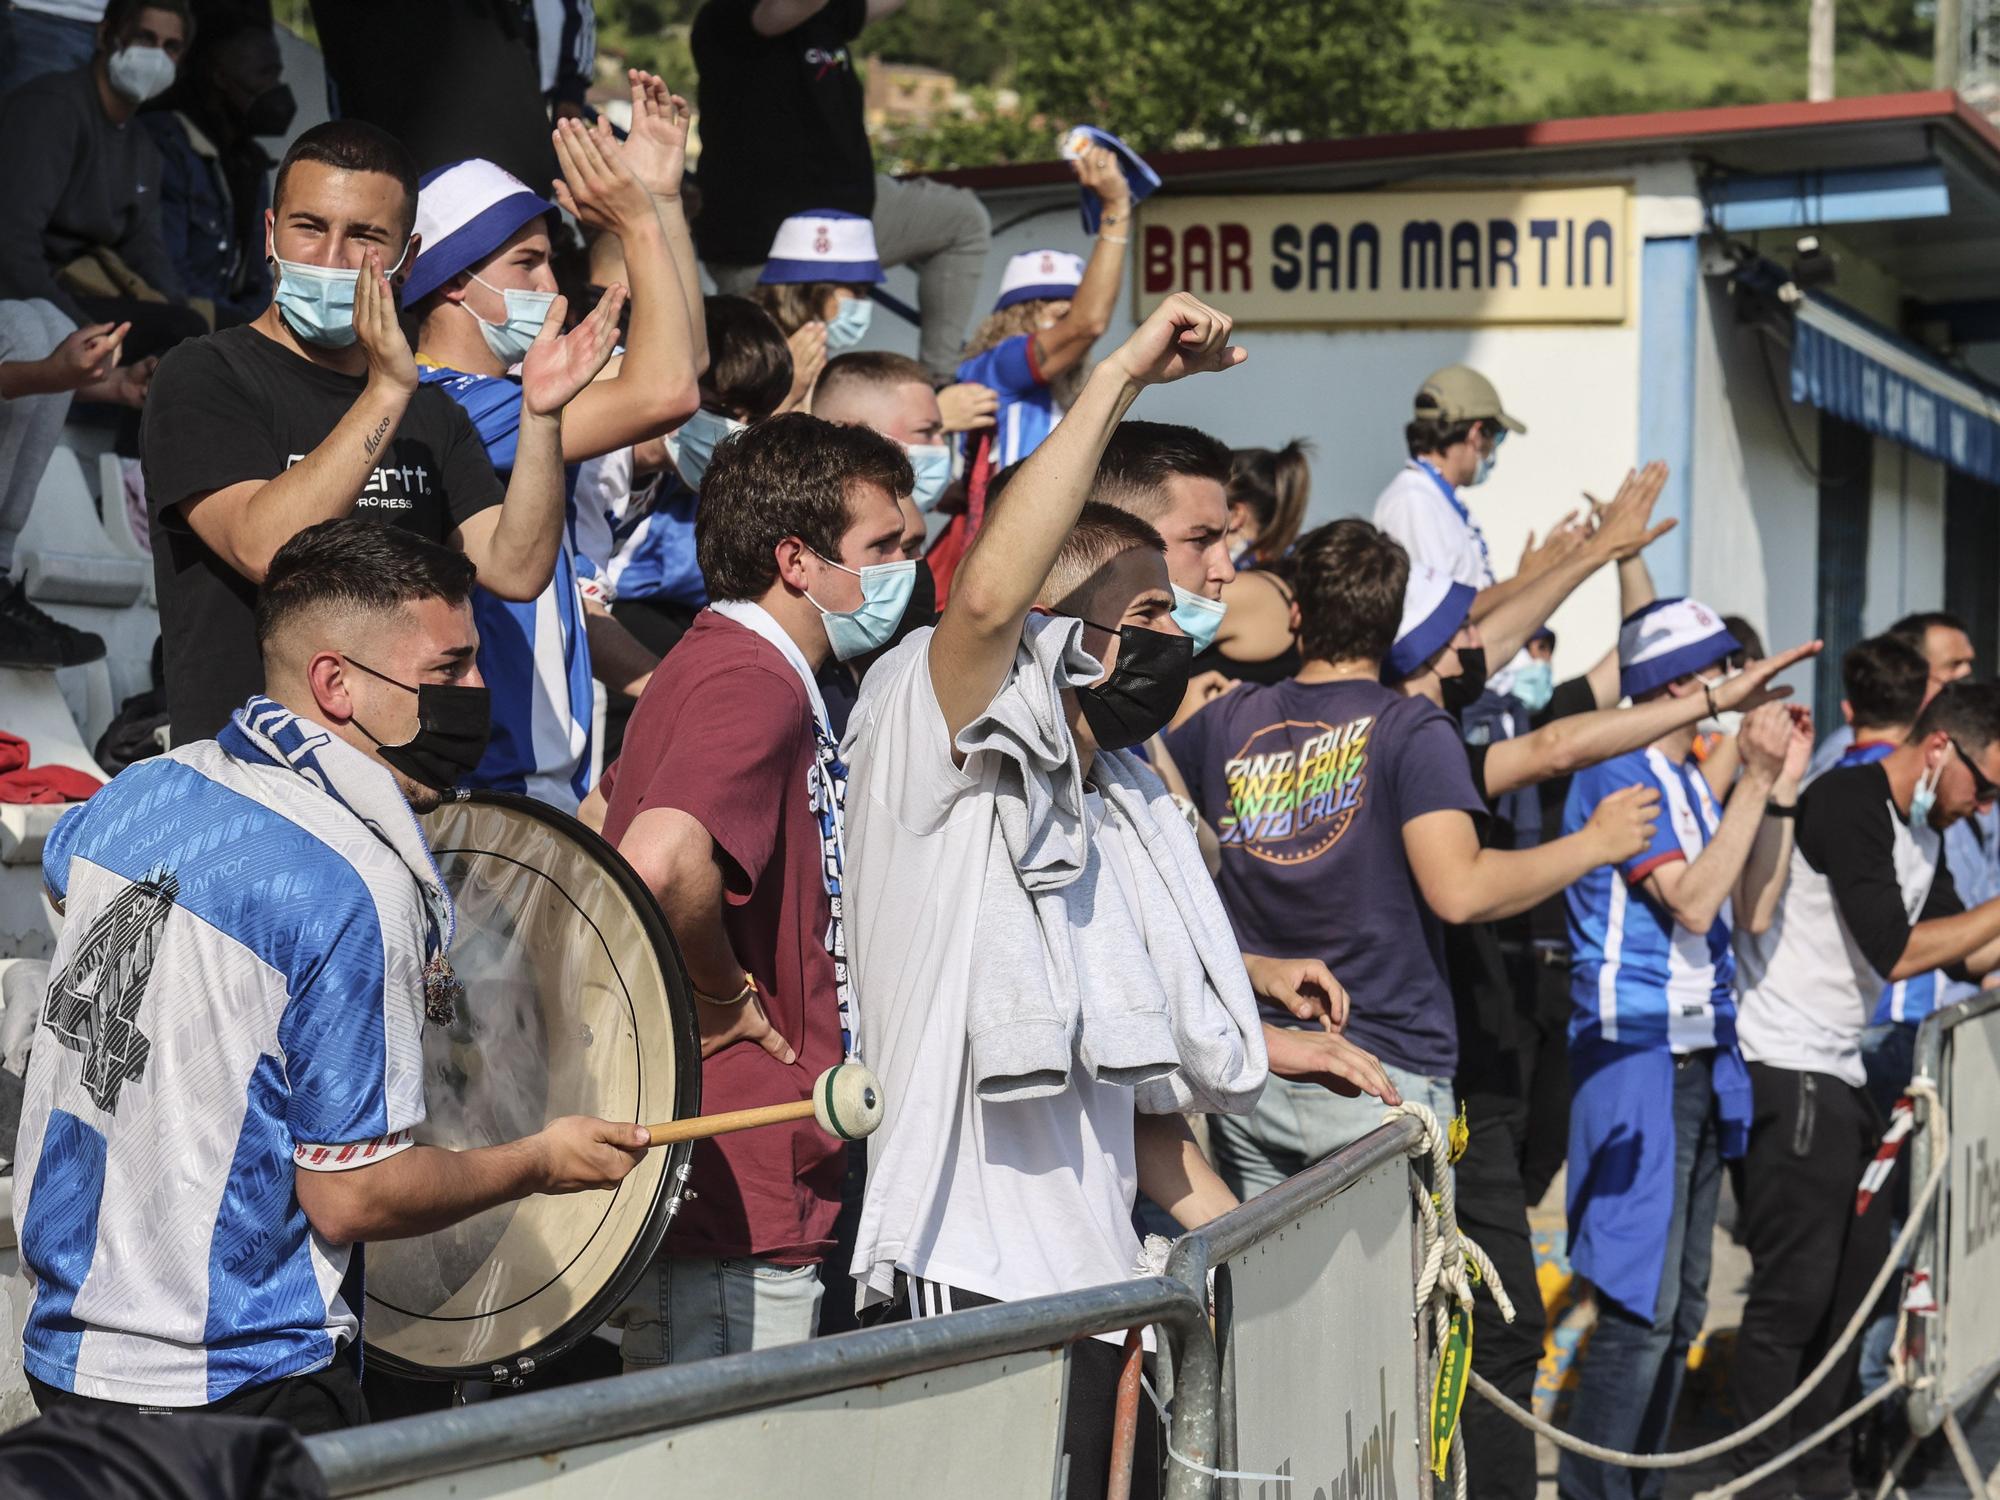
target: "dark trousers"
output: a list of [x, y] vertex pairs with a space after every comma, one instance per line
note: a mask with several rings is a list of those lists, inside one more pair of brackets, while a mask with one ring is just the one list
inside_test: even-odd
[[[1536, 1278], [1521, 1167], [1528, 1108], [1518, 1095], [1473, 1094], [1465, 1098], [1471, 1139], [1454, 1172], [1459, 1227], [1490, 1255], [1516, 1307], [1516, 1322], [1507, 1325], [1493, 1300], [1482, 1292], [1474, 1298], [1473, 1368], [1525, 1409], [1530, 1407], [1547, 1324]], [[1477, 1394], [1468, 1394], [1460, 1419], [1467, 1448], [1470, 1500], [1533, 1500], [1538, 1482], [1534, 1435]]]
[[[1123, 1364], [1122, 1348], [1101, 1339], [1087, 1338], [1070, 1345], [1068, 1385], [1062, 1451], [1068, 1477], [1059, 1491], [1068, 1500], [1102, 1500], [1107, 1490], [1118, 1385]], [[898, 1272], [894, 1297], [862, 1312], [863, 1327], [995, 1305], [998, 1299], [974, 1292], [916, 1281]], [[1156, 1500], [1160, 1492], [1160, 1426], [1142, 1389], [1132, 1472], [1131, 1500]], [[1144, 1359], [1147, 1379], [1157, 1382], [1151, 1355]]]
[[91, 320], [111, 323], [130, 322], [131, 326], [121, 350], [120, 362], [128, 364], [151, 355], [162, 354], [186, 339], [205, 335], [209, 331], [205, 318], [191, 307], [173, 303], [127, 298], [86, 296], [76, 299]]
[[[1735, 1383], [1742, 1420], [1756, 1419], [1796, 1390], [1850, 1318], [1889, 1249], [1890, 1202], [1879, 1194], [1863, 1216], [1854, 1214], [1858, 1181], [1879, 1140], [1883, 1122], [1865, 1092], [1829, 1075], [1751, 1064], [1755, 1111], [1744, 1173], [1743, 1232], [1752, 1260], [1751, 1282], [1736, 1349]], [[1739, 1474], [1760, 1465], [1835, 1416], [1851, 1399], [1860, 1347], [1857, 1342], [1822, 1383], [1787, 1419], [1736, 1451], [1731, 1460]], [[1845, 1442], [1835, 1440], [1813, 1451], [1745, 1493], [1756, 1499], [1845, 1495], [1851, 1488]]]
[[81, 1396], [52, 1387], [30, 1376], [29, 1385], [38, 1409], [44, 1413], [60, 1406], [110, 1413], [226, 1415], [263, 1418], [287, 1423], [303, 1437], [367, 1424], [371, 1417], [349, 1359], [338, 1355], [330, 1365], [317, 1371], [242, 1388], [217, 1401], [198, 1407], [152, 1407]]

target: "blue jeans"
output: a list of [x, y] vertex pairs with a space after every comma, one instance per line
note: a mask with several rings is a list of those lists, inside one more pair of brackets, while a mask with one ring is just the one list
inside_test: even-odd
[[7, 94], [38, 76], [81, 69], [93, 59], [96, 42], [95, 24], [8, 5], [0, 11], [0, 95]]
[[818, 1264], [784, 1267], [753, 1257], [731, 1259], [660, 1257], [649, 1267], [608, 1322], [623, 1330], [621, 1349], [626, 1372], [804, 1341], [815, 1336], [822, 1293]]
[[[1721, 1175], [1720, 1142], [1710, 1056], [1698, 1054], [1676, 1060], [1674, 1100], [1675, 1156], [1674, 1194], [1660, 1289], [1653, 1318], [1641, 1319], [1599, 1293], [1597, 1322], [1585, 1352], [1569, 1427], [1573, 1435], [1620, 1451], [1663, 1452], [1685, 1374], [1688, 1354], [1705, 1321]], [[1656, 1500], [1663, 1490], [1664, 1472], [1623, 1470], [1564, 1452], [1558, 1466], [1558, 1492], [1563, 1500]]]
[[[1239, 1198], [1247, 1198], [1272, 1187], [1374, 1130], [1384, 1122], [1384, 1106], [1371, 1096], [1344, 1097], [1318, 1085], [1271, 1076], [1254, 1110], [1248, 1116], [1211, 1115], [1210, 1139], [1215, 1168]], [[1426, 1076], [1384, 1062], [1384, 1071], [1404, 1098], [1427, 1104], [1442, 1122], [1448, 1122], [1455, 1109], [1451, 1079]]]

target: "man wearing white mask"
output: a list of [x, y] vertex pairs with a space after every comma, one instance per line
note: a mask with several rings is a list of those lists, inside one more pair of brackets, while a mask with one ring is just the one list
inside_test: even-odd
[[[699, 278], [677, 193], [690, 113], [655, 74], [632, 76], [632, 129], [622, 146], [606, 126], [560, 121], [554, 137], [564, 176], [556, 191], [588, 227], [618, 237], [632, 288], [630, 328], [618, 373], [588, 386], [562, 414], [562, 451], [566, 464], [566, 521], [554, 577], [537, 600], [520, 604], [477, 589], [472, 600], [481, 640], [480, 670], [493, 693], [493, 734], [471, 786], [529, 794], [572, 812], [589, 789], [595, 675], [630, 697], [658, 659], [606, 613], [586, 610], [578, 582], [598, 575], [577, 547], [573, 491], [578, 462], [658, 437], [698, 408], [697, 367], [703, 355], [688, 308]], [[492, 162], [474, 159], [439, 169], [423, 178], [416, 225], [424, 246], [401, 300], [418, 313], [421, 380], [446, 390], [470, 414], [498, 474], [510, 473], [523, 409], [523, 388], [508, 376], [536, 338], [557, 296], [546, 218], [556, 207]]]
[[0, 298], [48, 300], [79, 325], [130, 321], [133, 326], [124, 345], [127, 358], [144, 358], [207, 329], [200, 315], [185, 305], [180, 279], [162, 239], [159, 203], [161, 160], [147, 131], [132, 121], [140, 106], [171, 87], [194, 26], [187, 0], [112, 0], [97, 30], [97, 51], [86, 68], [38, 77], [7, 97], [0, 118], [8, 149], [0, 159], [0, 192], [10, 209], [0, 222]]
[[[687, 964], [702, 1034], [704, 1106], [714, 1111], [804, 1100], [819, 1073], [851, 1049], [855, 1000], [848, 987], [843, 902], [845, 773], [816, 676], [830, 660], [851, 661], [882, 648], [908, 605], [918, 565], [905, 557], [898, 500], [913, 484], [902, 448], [869, 429], [786, 412], [725, 438], [706, 473], [695, 523], [698, 561], [712, 602], [656, 670], [629, 723], [603, 829], [658, 900]], [[690, 1195], [661, 1257], [615, 1314], [628, 1370], [806, 1339], [815, 1332], [822, 1295], [818, 1265], [832, 1246], [846, 1153], [809, 1120], [792, 1128], [745, 1131], [704, 1144], [694, 1153]]]
[[828, 363], [816, 386], [811, 401], [811, 413], [830, 421], [867, 425], [902, 445], [912, 465], [916, 486], [904, 503], [906, 544], [914, 540], [913, 556], [921, 554], [926, 531], [924, 519], [935, 507], [952, 479], [953, 460], [937, 395], [923, 366], [912, 358], [884, 351], [864, 351], [840, 355]]
[[390, 136], [358, 121], [335, 121], [308, 130], [295, 141], [278, 169], [267, 233], [277, 275], [273, 304], [251, 323], [183, 343], [163, 360], [151, 386], [141, 438], [165, 656], [165, 690], [176, 743], [212, 736], [261, 681], [252, 625], [255, 590], [278, 547], [309, 525], [358, 512], [453, 546], [473, 559], [481, 586], [506, 599], [533, 600], [552, 578], [563, 531], [562, 410], [609, 359], [625, 294], [616, 286], [577, 329], [559, 338], [561, 299], [522, 364], [522, 417], [511, 474], [503, 488], [468, 417], [446, 392], [420, 386], [418, 368], [398, 323], [390, 277], [399, 279], [416, 253], [417, 174], [407, 152]]

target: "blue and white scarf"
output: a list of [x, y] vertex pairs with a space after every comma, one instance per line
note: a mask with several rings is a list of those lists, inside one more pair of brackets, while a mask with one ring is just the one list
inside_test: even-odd
[[844, 1057], [854, 1058], [855, 1012], [844, 931], [843, 886], [844, 852], [844, 810], [848, 773], [831, 732], [828, 712], [816, 680], [797, 645], [765, 609], [753, 601], [730, 600], [711, 603], [710, 610], [758, 634], [781, 653], [804, 685], [811, 707], [815, 739], [815, 758], [808, 770], [809, 805], [818, 823], [821, 842], [821, 869], [831, 914], [823, 941], [834, 965], [837, 1002]]

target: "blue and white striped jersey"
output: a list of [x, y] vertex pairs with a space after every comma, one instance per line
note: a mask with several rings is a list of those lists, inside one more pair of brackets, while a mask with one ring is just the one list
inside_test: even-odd
[[1651, 786], [1660, 792], [1658, 830], [1650, 847], [1618, 867], [1598, 867], [1570, 886], [1565, 897], [1573, 953], [1571, 1037], [1664, 1047], [1681, 1054], [1733, 1042], [1735, 961], [1731, 948], [1732, 911], [1727, 900], [1706, 935], [1687, 931], [1636, 888], [1650, 872], [1668, 862], [1695, 859], [1714, 836], [1720, 816], [1705, 780], [1693, 764], [1676, 764], [1655, 748], [1620, 755], [1576, 775], [1564, 809], [1563, 834], [1579, 831], [1603, 798], [1625, 786]]
[[[1035, 366], [1032, 335], [1022, 334], [1008, 338], [991, 349], [962, 361], [956, 374], [959, 382], [975, 382], [993, 389], [1000, 398], [995, 424], [991, 462], [995, 471], [1030, 455], [1057, 425], [1062, 415], [1050, 386]], [[968, 461], [977, 434], [967, 436]]]
[[[271, 758], [232, 724], [222, 735], [134, 765], [59, 822], [43, 849], [44, 879], [67, 913], [26, 1078], [14, 1211], [23, 1267], [35, 1291], [22, 1340], [28, 1373], [58, 1389], [125, 1403], [179, 1407], [207, 1404], [243, 1387], [321, 1368], [360, 1333], [359, 1255], [314, 1233], [295, 1195], [294, 1170], [360, 1166], [404, 1149], [425, 1115], [421, 1077], [427, 918], [420, 889], [401, 857], [340, 800]], [[384, 796], [409, 816], [385, 771], [312, 725], [286, 719], [309, 733], [300, 748], [345, 776], [380, 778]]]
[[[478, 666], [491, 694], [492, 730], [486, 754], [468, 784], [478, 788], [527, 794], [573, 813], [588, 791], [594, 694], [584, 612], [578, 589], [573, 496], [566, 494], [565, 532], [552, 581], [533, 602], [513, 602], [476, 588], [472, 606], [480, 639]], [[514, 464], [521, 409], [520, 386], [512, 380], [426, 365], [419, 375], [424, 383], [440, 385], [467, 411], [496, 471], [505, 482]], [[573, 489], [577, 467], [566, 469], [566, 488]]]

